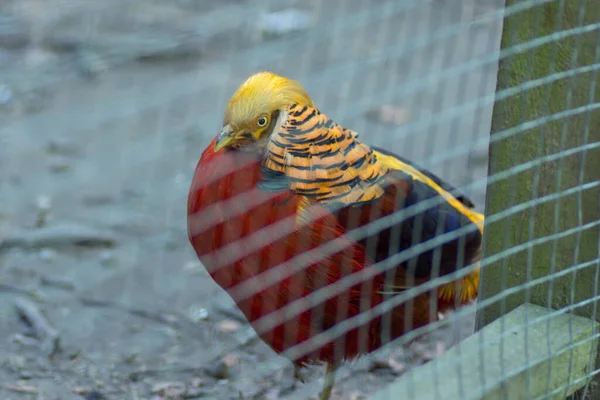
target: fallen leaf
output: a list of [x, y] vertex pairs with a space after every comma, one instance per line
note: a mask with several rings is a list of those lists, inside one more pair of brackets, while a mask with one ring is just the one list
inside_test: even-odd
[[205, 380], [201, 378], [197, 377], [195, 378], [193, 378], [190, 382], [190, 387], [197, 388], [201, 387], [205, 385]]
[[75, 387], [71, 389], [74, 394], [80, 395], [83, 395], [87, 394], [90, 390], [90, 389], [82, 387]]
[[223, 361], [227, 367], [230, 367], [237, 364], [238, 363], [238, 359], [235, 355], [231, 354], [228, 354], [223, 357]]
[[38, 389], [36, 387], [24, 385], [5, 385], [4, 388], [5, 390], [22, 393], [27, 393], [36, 394], [38, 393]]
[[154, 384], [151, 389], [152, 394], [153, 393], [162, 393], [166, 391], [167, 390], [174, 388], [185, 388], [185, 384], [181, 382], [160, 382]]
[[407, 369], [405, 364], [401, 362], [394, 359], [395, 358], [389, 357], [391, 358], [387, 361], [391, 369], [398, 375], [404, 373]]
[[163, 399], [183, 399], [187, 393], [187, 388], [185, 383], [181, 382], [161, 382], [153, 385], [151, 389], [151, 393], [158, 395], [158, 398]]
[[366, 395], [358, 391], [354, 391], [348, 394], [348, 399], [351, 400], [363, 400], [367, 398]]
[[187, 261], [189, 262], [184, 263], [183, 267], [182, 267], [184, 271], [195, 272], [193, 273], [199, 272], [197, 273], [205, 272], [205, 270], [200, 262], [196, 261]]
[[369, 118], [375, 119], [379, 122], [386, 124], [393, 125], [402, 125], [408, 122], [410, 118], [410, 113], [407, 109], [399, 107], [392, 105], [385, 105], [380, 108], [368, 111], [366, 115]]
[[240, 323], [234, 320], [228, 319], [222, 321], [218, 324], [218, 328], [221, 332], [226, 333], [232, 333], [237, 331], [241, 327]]

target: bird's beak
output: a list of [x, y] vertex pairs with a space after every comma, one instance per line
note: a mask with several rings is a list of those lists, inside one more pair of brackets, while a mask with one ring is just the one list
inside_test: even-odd
[[222, 130], [217, 137], [214, 148], [214, 152], [216, 152], [220, 150], [230, 144], [233, 140], [232, 132], [229, 126], [230, 125], [226, 125]]

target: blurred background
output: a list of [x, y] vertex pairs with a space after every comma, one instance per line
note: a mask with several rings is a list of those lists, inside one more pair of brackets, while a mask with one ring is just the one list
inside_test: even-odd
[[[225, 104], [235, 89], [252, 73], [267, 69], [302, 82], [319, 109], [347, 128], [357, 131], [365, 142], [382, 146], [423, 165], [463, 191], [484, 211], [488, 146], [502, 26], [504, 0], [271, 0], [3, 0], [0, 4], [0, 378], [0, 398], [78, 399], [183, 398], [253, 399], [310, 398], [302, 391], [323, 375], [309, 370], [304, 385], [294, 379], [292, 367], [256, 338], [231, 301], [203, 270], [188, 242], [185, 223], [187, 190], [199, 155], [220, 128]], [[473, 319], [465, 318], [409, 347], [391, 349], [352, 365], [339, 375], [334, 396], [345, 399], [362, 399], [406, 370], [443, 352], [457, 338], [473, 332]], [[44, 336], [31, 339], [31, 319], [42, 313], [48, 318]]]

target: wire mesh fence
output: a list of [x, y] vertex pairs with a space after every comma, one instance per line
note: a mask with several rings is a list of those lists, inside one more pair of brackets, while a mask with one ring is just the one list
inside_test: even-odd
[[[1, 398], [25, 395], [54, 398], [182, 398], [305, 399], [332, 388], [331, 399], [596, 398], [597, 314], [599, 271], [600, 172], [596, 75], [600, 56], [600, 9], [593, 0], [331, 1], [108, 1], [104, 2], [20, 0], [0, 6], [0, 288], [4, 362], [0, 368]], [[301, 83], [311, 100], [295, 89], [285, 93], [287, 81], [250, 87], [231, 104], [230, 98], [250, 75], [267, 70]], [[225, 148], [214, 151], [218, 133]]]

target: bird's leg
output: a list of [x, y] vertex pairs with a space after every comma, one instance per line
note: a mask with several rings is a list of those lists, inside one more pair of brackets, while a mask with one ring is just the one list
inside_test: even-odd
[[320, 395], [319, 400], [329, 400], [335, 381], [335, 366], [331, 363], [327, 363], [327, 367], [325, 376], [324, 381], [323, 389]]

